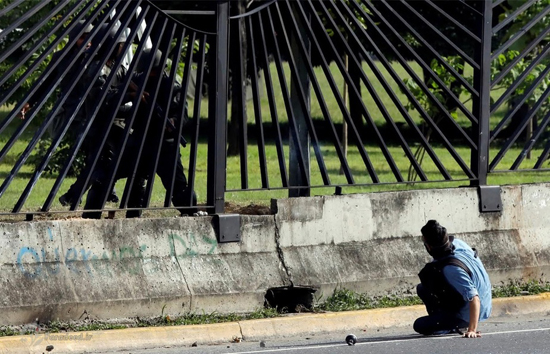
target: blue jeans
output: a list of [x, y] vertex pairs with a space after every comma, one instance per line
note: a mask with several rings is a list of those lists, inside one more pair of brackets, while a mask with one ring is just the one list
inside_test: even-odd
[[468, 327], [469, 323], [459, 318], [457, 313], [453, 313], [447, 312], [437, 307], [436, 299], [421, 284], [417, 284], [417, 293], [425, 305], [428, 313], [428, 316], [419, 317], [413, 324], [413, 329], [418, 333], [425, 335], [438, 335], [451, 333], [455, 329]]

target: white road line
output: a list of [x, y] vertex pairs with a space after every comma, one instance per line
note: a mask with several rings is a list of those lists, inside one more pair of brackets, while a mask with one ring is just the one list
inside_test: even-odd
[[[339, 344], [321, 345], [315, 345], [300, 347], [285, 348], [271, 349], [259, 350], [242, 352], [238, 352], [226, 353], [229, 354], [244, 354], [267, 353], [290, 351], [294, 351], [311, 349], [322, 348], [331, 348], [335, 347], [348, 346], [345, 344], [337, 343]], [[531, 329], [515, 330], [494, 332], [490, 332], [482, 333], [482, 339], [484, 335], [485, 336], [503, 334], [518, 333], [533, 332], [546, 331], [550, 331], [550, 328], [540, 328], [536, 329]], [[419, 340], [420, 337], [413, 337], [415, 338], [403, 339], [397, 339], [376, 341], [366, 342], [358, 342], [356, 346], [364, 345], [383, 344], [387, 343], [406, 342], [415, 340]], [[446, 336], [435, 337], [425, 337], [428, 339], [439, 339], [437, 340], [446, 339], [457, 338], [457, 336], [451, 335]]]

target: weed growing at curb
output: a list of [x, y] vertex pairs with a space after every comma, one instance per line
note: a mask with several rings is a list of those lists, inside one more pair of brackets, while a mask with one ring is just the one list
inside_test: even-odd
[[550, 292], [550, 282], [546, 282], [542, 280], [537, 280], [539, 281], [533, 279], [526, 282], [511, 281], [507, 284], [497, 285], [499, 286], [493, 286], [492, 294], [492, 298], [512, 297], [528, 295], [534, 295], [543, 293]]
[[194, 314], [192, 313], [180, 316], [175, 316], [163, 315], [159, 317], [144, 319], [137, 319], [136, 327], [164, 326], [169, 325], [190, 325], [207, 324], [232, 322], [255, 319], [270, 318], [280, 316], [275, 309], [271, 308], [267, 309], [260, 309], [251, 313], [245, 314], [220, 314], [215, 312], [208, 314]]
[[192, 313], [179, 316], [162, 315], [160, 316], [146, 319], [140, 318], [122, 320], [104, 321], [95, 320], [71, 321], [67, 322], [56, 320], [43, 324], [37, 324], [21, 326], [4, 326], [0, 327], [0, 337], [8, 336], [42, 334], [49, 333], [86, 332], [103, 330], [120, 329], [143, 327], [152, 327], [186, 325], [211, 324], [277, 317], [282, 316], [274, 308], [265, 309], [263, 308], [251, 313], [243, 314], [220, 314], [215, 312], [207, 314], [194, 314]]
[[[275, 308], [263, 308], [251, 313], [243, 314], [220, 314], [215, 312], [207, 314], [196, 314], [192, 313], [179, 316], [165, 315], [163, 310], [160, 316], [146, 319], [138, 318], [121, 321], [105, 321], [91, 320], [64, 322], [58, 320], [52, 321], [46, 324], [18, 326], [0, 326], [0, 337], [41, 333], [59, 333], [146, 327], [209, 324], [279, 317], [285, 315], [277, 312]], [[423, 304], [418, 296], [409, 294], [391, 295], [376, 297], [342, 288], [337, 288], [333, 293], [323, 301], [314, 306], [313, 312], [336, 312], [418, 305]], [[513, 297], [538, 294], [550, 292], [550, 282], [539, 280], [530, 280], [526, 282], [512, 281], [506, 284], [493, 285], [492, 298]]]
[[111, 329], [123, 329], [128, 327], [122, 324], [99, 322], [88, 322], [82, 323], [66, 322], [62, 322], [58, 320], [55, 320], [48, 323], [46, 332], [49, 333], [74, 332], [85, 331], [110, 330]]
[[4, 326], [0, 327], [0, 337], [9, 336], [19, 335], [20, 333], [20, 332], [13, 329], [12, 327], [8, 326]]
[[422, 302], [418, 296], [406, 295], [394, 295], [375, 297], [365, 294], [357, 293], [351, 290], [345, 289], [335, 289], [334, 293], [331, 296], [327, 297], [325, 301], [316, 307], [316, 311], [329, 311], [334, 312], [360, 310], [368, 309], [407, 306], [422, 304]]

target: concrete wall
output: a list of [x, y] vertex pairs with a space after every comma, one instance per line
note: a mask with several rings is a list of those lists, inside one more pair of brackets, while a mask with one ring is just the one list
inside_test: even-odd
[[548, 279], [550, 261], [550, 184], [502, 187], [503, 213], [479, 213], [477, 189], [473, 188], [443, 189], [290, 199], [274, 201], [274, 215], [241, 216], [241, 243], [217, 244], [211, 217], [90, 221], [80, 220], [0, 223], [0, 286], [3, 294], [0, 306], [0, 324], [18, 324], [55, 319], [110, 318], [142, 316], [175, 315], [187, 312], [248, 312], [261, 308], [267, 288], [293, 284], [319, 288], [318, 294], [328, 295], [338, 286], [375, 295], [413, 291], [419, 269], [429, 259], [420, 239], [420, 229], [428, 219], [437, 219], [452, 233], [476, 247], [490, 274], [493, 284], [522, 279]]

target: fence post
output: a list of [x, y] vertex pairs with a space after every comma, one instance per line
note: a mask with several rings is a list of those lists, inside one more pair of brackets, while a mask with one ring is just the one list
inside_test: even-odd
[[209, 86], [208, 134], [207, 202], [209, 214], [223, 213], [226, 182], [226, 168], [227, 122], [228, 94], [229, 30], [229, 0], [220, 0], [217, 4], [216, 12], [217, 24], [217, 33], [214, 40], [210, 47], [209, 58], [210, 81]]
[[[293, 93], [299, 91], [299, 84], [292, 76], [291, 83], [291, 96], [290, 98], [293, 111], [296, 119], [297, 134], [302, 151], [304, 155], [304, 167], [308, 176], [310, 176], [310, 138], [306, 121], [306, 116], [308, 112], [304, 112], [300, 103], [298, 94]], [[298, 48], [298, 40], [294, 35], [291, 39], [291, 49], [296, 60], [297, 72], [298, 79], [301, 85], [304, 90], [307, 108], [309, 111], [311, 106], [310, 87], [311, 85], [306, 66], [306, 59], [302, 57]], [[289, 139], [289, 182], [290, 186], [304, 186], [308, 183], [303, 177], [298, 156], [300, 150], [295, 145], [293, 139]], [[289, 197], [301, 197], [310, 196], [310, 188], [301, 188], [295, 189], [291, 188], [289, 191]], [[311, 50], [309, 41], [305, 30], [300, 28], [302, 37], [304, 41], [309, 55]], [[293, 125], [289, 123], [289, 134], [292, 136]], [[292, 8], [294, 12], [293, 15], [297, 17], [297, 11], [294, 4]]]
[[473, 149], [471, 157], [472, 170], [478, 179], [472, 182], [472, 186], [482, 186], [487, 184], [488, 162], [489, 155], [490, 115], [491, 71], [491, 54], [492, 32], [492, 0], [484, 0], [479, 3], [481, 7], [482, 19], [480, 26], [480, 33], [481, 42], [475, 51], [475, 60], [479, 65], [479, 70], [474, 69], [474, 87], [479, 91], [479, 98], [474, 98], [473, 103], [473, 114], [478, 119], [477, 130], [475, 124], [472, 125], [472, 133], [477, 135], [477, 151]]
[[479, 66], [479, 70], [474, 70], [474, 87], [479, 91], [479, 98], [473, 99], [473, 112], [478, 121], [477, 127], [473, 124], [473, 133], [477, 133], [477, 151], [473, 149], [471, 158], [472, 170], [478, 179], [472, 182], [472, 186], [478, 186], [479, 204], [479, 208], [480, 212], [498, 212], [502, 211], [501, 191], [500, 186], [488, 186], [487, 181], [489, 161], [489, 155], [491, 88], [491, 71], [492, 21], [493, 5], [491, 0], [484, 0], [480, 3], [481, 7], [482, 20], [480, 22], [480, 33], [481, 42], [475, 51], [475, 60]]

